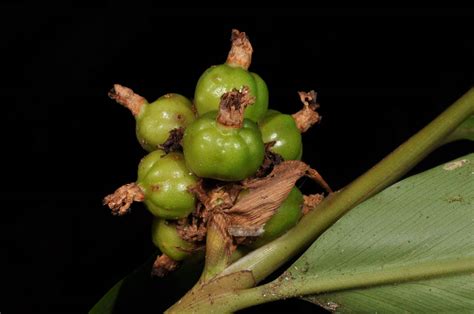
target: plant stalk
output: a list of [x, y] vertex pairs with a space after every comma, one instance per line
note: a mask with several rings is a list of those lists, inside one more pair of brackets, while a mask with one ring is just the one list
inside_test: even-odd
[[[359, 177], [342, 190], [329, 196], [314, 210], [305, 216], [297, 225], [282, 236], [243, 257], [225, 269], [217, 278], [226, 278], [224, 276], [252, 273], [254, 281], [238, 280], [226, 289], [232, 297], [239, 298], [249, 291], [258, 291], [253, 289], [243, 290], [262, 280], [312, 243], [327, 229], [349, 210], [357, 205], [398, 180], [424, 158], [443, 143], [448, 136], [464, 121], [474, 114], [474, 88], [471, 89], [425, 127], [364, 174]], [[171, 312], [189, 309], [188, 301], [195, 302], [189, 293], [170, 309]], [[201, 293], [205, 295], [205, 286], [201, 285]], [[202, 303], [210, 300], [201, 300]], [[217, 274], [213, 270], [211, 274]], [[227, 293], [223, 291], [222, 296]]]
[[207, 232], [206, 241], [206, 256], [204, 269], [199, 282], [205, 282], [214, 277], [223, 271], [230, 263], [231, 257], [228, 246], [221, 232], [215, 223], [212, 220], [208, 228]]
[[456, 141], [461, 140], [467, 140], [474, 141], [474, 114], [467, 119], [460, 125], [450, 134], [443, 141], [440, 146], [443, 145]]
[[364, 174], [359, 177], [341, 191], [327, 198], [301, 220], [295, 227], [279, 238], [252, 252], [228, 267], [223, 273], [223, 275], [246, 270], [251, 271], [257, 283], [273, 272], [298, 253], [307, 247], [321, 234], [349, 210], [399, 179], [435, 149], [464, 121], [474, 113], [474, 88], [472, 88], [430, 123]]
[[193, 305], [193, 311], [208, 313], [212, 312], [219, 313], [225, 313], [232, 312], [252, 306], [287, 298], [354, 289], [366, 288], [383, 285], [399, 284], [417, 280], [427, 280], [447, 276], [452, 276], [471, 273], [474, 271], [474, 257], [469, 257], [464, 259], [460, 259], [431, 262], [427, 262], [415, 265], [404, 265], [378, 271], [362, 272], [354, 274], [342, 274], [324, 277], [319, 276], [318, 278], [310, 277], [282, 278], [261, 286], [254, 288], [222, 293], [214, 296], [212, 307], [207, 303], [205, 299], [198, 299]]

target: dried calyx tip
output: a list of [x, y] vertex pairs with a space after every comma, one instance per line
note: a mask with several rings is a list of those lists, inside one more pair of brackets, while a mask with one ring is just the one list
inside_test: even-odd
[[333, 193], [333, 191], [329, 185], [319, 173], [318, 171], [312, 168], [308, 168], [306, 176], [308, 177], [315, 181], [317, 183], [329, 193]]
[[123, 215], [129, 212], [130, 207], [133, 202], [142, 202], [144, 199], [144, 194], [140, 187], [135, 183], [129, 183], [118, 188], [114, 193], [107, 196], [103, 199], [103, 205], [107, 205], [112, 211], [112, 214], [117, 215]]
[[143, 97], [137, 94], [131, 89], [123, 86], [119, 84], [114, 84], [113, 88], [109, 91], [108, 95], [109, 97], [130, 110], [134, 116], [139, 115], [141, 111], [143, 106], [147, 103], [147, 100]]
[[169, 273], [170, 272], [174, 271], [179, 265], [179, 263], [171, 258], [164, 254], [158, 256], [155, 261], [153, 265], [151, 274], [152, 276], [163, 277]]
[[169, 136], [168, 138], [164, 143], [159, 146], [159, 148], [163, 149], [167, 154], [171, 152], [177, 151], [181, 151], [182, 147], [181, 142], [184, 134], [184, 130], [183, 126], [178, 128], [173, 129], [169, 132]]
[[231, 91], [223, 94], [221, 98], [217, 120], [221, 124], [230, 127], [237, 128], [241, 128], [243, 123], [244, 118], [244, 114], [245, 108], [255, 102], [255, 97], [250, 95], [249, 87], [245, 86], [239, 92], [236, 88]]
[[276, 141], [273, 141], [265, 143], [265, 153], [264, 160], [262, 164], [258, 170], [255, 176], [258, 177], [262, 177], [267, 175], [272, 171], [274, 167], [283, 162], [283, 157], [280, 155], [272, 151], [271, 149], [276, 143]]
[[301, 110], [296, 113], [292, 115], [294, 119], [299, 130], [303, 133], [307, 131], [311, 126], [317, 123], [321, 120], [321, 116], [319, 114], [316, 110], [319, 106], [316, 101], [317, 97], [317, 93], [313, 90], [307, 92], [298, 92], [300, 99], [304, 106]]
[[233, 29], [231, 38], [232, 44], [231, 48], [227, 57], [226, 64], [233, 66], [237, 66], [245, 69], [249, 69], [252, 59], [253, 49], [251, 44], [248, 38], [245, 33], [246, 32], [241, 32], [236, 29]]
[[315, 208], [315, 207], [321, 203], [324, 198], [324, 195], [322, 194], [317, 194], [319, 193], [315, 194], [305, 195], [303, 196], [304, 200], [302, 211], [303, 215], [305, 215]]

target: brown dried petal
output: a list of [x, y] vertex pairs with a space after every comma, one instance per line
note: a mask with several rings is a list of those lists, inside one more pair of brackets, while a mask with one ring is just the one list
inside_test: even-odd
[[226, 184], [226, 185], [218, 187], [209, 192], [209, 199], [205, 204], [207, 208], [211, 209], [214, 211], [218, 210], [222, 210], [230, 208], [234, 205], [241, 190], [242, 190], [242, 186], [235, 184]]
[[318, 204], [319, 205], [324, 198], [323, 194], [312, 194], [310, 195], [305, 195], [303, 196], [304, 200], [302, 212], [304, 216], [305, 215], [315, 208]]
[[236, 29], [233, 29], [231, 38], [232, 44], [231, 48], [228, 55], [226, 62], [228, 65], [237, 66], [245, 69], [249, 69], [252, 59], [253, 49], [251, 44], [248, 38], [245, 33], [246, 32], [241, 32]]
[[133, 92], [133, 90], [129, 88], [123, 86], [119, 84], [114, 84], [114, 87], [109, 91], [108, 96], [130, 110], [134, 116], [138, 116], [141, 111], [143, 106], [147, 104], [147, 100], [143, 97]]
[[[229, 254], [235, 249], [237, 244], [241, 243], [249, 238], [258, 236], [262, 234], [265, 223], [270, 219], [281, 204], [285, 200], [298, 179], [303, 176], [318, 177], [318, 173], [303, 162], [292, 159], [292, 161], [284, 161], [274, 167], [270, 174], [262, 178], [254, 178], [243, 181], [240, 185], [234, 183], [221, 186], [215, 184], [210, 187], [202, 181], [190, 190], [198, 196], [200, 201], [190, 220], [186, 221], [191, 226], [178, 226], [179, 233], [187, 240], [197, 239], [202, 240], [210, 226], [214, 226], [221, 235]], [[246, 193], [239, 193], [244, 189]], [[316, 197], [312, 198], [314, 202]]]
[[277, 142], [273, 141], [271, 142], [265, 143], [265, 153], [264, 160], [262, 164], [257, 172], [255, 176], [256, 177], [260, 178], [269, 174], [276, 165], [280, 164], [283, 160], [282, 156], [272, 151], [271, 150], [271, 149], [275, 144]]
[[328, 184], [319, 173], [319, 172], [312, 168], [309, 168], [307, 172], [307, 176], [312, 179], [316, 182], [322, 187], [329, 193], [332, 193], [333, 191]]
[[142, 202], [145, 197], [143, 192], [139, 186], [135, 183], [129, 183], [118, 188], [114, 193], [107, 196], [103, 199], [103, 205], [107, 205], [112, 211], [112, 214], [117, 215], [123, 215], [129, 212], [129, 208], [133, 202]]
[[244, 114], [245, 108], [255, 102], [255, 96], [250, 95], [250, 91], [248, 86], [244, 86], [240, 91], [236, 89], [223, 94], [221, 97], [218, 115], [217, 118], [218, 123], [225, 126], [235, 128], [241, 128], [243, 123], [244, 118]]
[[181, 143], [184, 133], [184, 128], [180, 127], [178, 128], [173, 129], [169, 132], [169, 136], [168, 139], [159, 147], [162, 149], [168, 154], [168, 153], [176, 151], [181, 151], [182, 149]]
[[263, 226], [273, 215], [276, 210], [287, 197], [297, 180], [304, 175], [309, 168], [304, 162], [292, 160], [294, 161], [285, 161], [275, 167], [271, 173], [267, 177], [260, 179], [256, 179], [245, 184], [245, 187], [249, 189], [248, 193], [242, 196], [232, 208], [224, 211], [225, 215], [229, 217], [228, 222], [228, 226], [238, 226], [240, 233], [247, 232], [242, 229], [248, 229], [248, 233], [251, 233]]
[[300, 99], [304, 106], [301, 110], [296, 113], [292, 115], [299, 130], [302, 133], [306, 132], [311, 126], [317, 123], [321, 120], [321, 116], [319, 114], [316, 110], [320, 106], [316, 103], [317, 93], [313, 90], [309, 92], [298, 92]]
[[158, 256], [153, 265], [151, 274], [154, 276], [163, 277], [168, 274], [168, 273], [173, 271], [179, 266], [179, 262], [175, 261], [163, 253], [162, 255]]
[[190, 217], [182, 219], [177, 222], [176, 228], [178, 233], [182, 239], [188, 242], [198, 243], [204, 241], [207, 231], [206, 222], [199, 218], [191, 215]]

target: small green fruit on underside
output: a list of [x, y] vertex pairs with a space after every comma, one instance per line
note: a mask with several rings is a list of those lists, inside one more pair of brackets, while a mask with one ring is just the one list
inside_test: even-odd
[[179, 234], [174, 223], [169, 222], [164, 219], [154, 218], [152, 225], [152, 240], [155, 246], [159, 248], [161, 252], [165, 254], [172, 259], [176, 261], [181, 261], [188, 257], [192, 252], [195, 247], [193, 243], [188, 242], [182, 239]]
[[264, 118], [260, 121], [259, 125], [264, 143], [274, 142], [274, 145], [270, 149], [275, 153], [279, 154], [285, 160], [300, 160], [302, 156], [303, 151], [302, 138], [301, 133], [296, 124], [292, 116], [287, 114], [283, 114], [275, 110], [268, 110]]
[[307, 92], [298, 92], [300, 99], [303, 104], [303, 108], [297, 112], [291, 115], [281, 113], [275, 110], [268, 110], [264, 117], [259, 123], [260, 130], [261, 130], [264, 143], [268, 143], [273, 142], [273, 146], [271, 146], [270, 150], [280, 155], [284, 160], [300, 160], [303, 152], [302, 137], [301, 133], [305, 132], [312, 126], [320, 121], [321, 117], [316, 110], [319, 106], [316, 101], [317, 95], [314, 90]]
[[156, 150], [142, 159], [139, 165], [137, 183], [145, 195], [144, 200], [146, 206], [151, 213], [155, 216], [168, 219], [176, 219], [183, 218], [193, 211], [196, 200], [194, 195], [187, 190], [196, 184], [198, 179], [194, 174], [189, 171], [185, 164], [184, 158], [182, 154], [178, 152], [174, 152], [166, 154], [161, 150]]
[[270, 219], [264, 226], [264, 233], [251, 243], [249, 247], [255, 248], [259, 247], [277, 238], [296, 225], [302, 216], [302, 209], [304, 200], [301, 192], [297, 187], [293, 187], [287, 198], [283, 202]]

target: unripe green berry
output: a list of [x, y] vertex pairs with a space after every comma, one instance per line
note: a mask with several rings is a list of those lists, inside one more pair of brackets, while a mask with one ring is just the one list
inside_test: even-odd
[[143, 97], [135, 93], [129, 88], [116, 84], [113, 89], [109, 92], [109, 96], [131, 111], [136, 120], [136, 135], [139, 142], [144, 149], [150, 152], [161, 147], [168, 139], [173, 130], [183, 129], [195, 119], [192, 103], [185, 97], [181, 95], [172, 93], [167, 94], [150, 103]]
[[187, 190], [196, 184], [198, 179], [186, 166], [183, 155], [178, 152], [174, 152], [166, 154], [161, 150], [156, 150], [142, 159], [139, 165], [137, 183], [145, 195], [144, 200], [145, 204], [150, 212], [155, 216], [168, 219], [177, 219], [185, 217], [194, 210], [196, 200], [194, 195]]
[[282, 156], [283, 160], [300, 160], [303, 152], [302, 137], [301, 133], [296, 124], [292, 116], [287, 114], [283, 114], [275, 110], [268, 110], [264, 118], [260, 121], [259, 125], [264, 143], [274, 142], [274, 145], [269, 149], [272, 151]]
[[274, 215], [270, 219], [264, 226], [264, 233], [249, 245], [253, 248], [259, 247], [275, 239], [283, 234], [296, 225], [302, 216], [302, 209], [304, 200], [301, 192], [297, 187], [293, 187], [287, 198], [283, 202], [276, 211]]
[[180, 261], [186, 259], [192, 252], [195, 247], [193, 243], [188, 242], [182, 239], [179, 234], [174, 223], [169, 222], [164, 219], [154, 218], [152, 225], [152, 240], [155, 246], [159, 248], [161, 252], [165, 254], [172, 259], [176, 261]]
[[148, 151], [152, 151], [160, 147], [168, 138], [172, 129], [184, 128], [195, 119], [192, 109], [192, 103], [185, 97], [181, 95], [170, 93], [159, 98], [154, 102], [144, 106], [141, 112], [136, 117], [136, 136], [143, 148]]
[[220, 101], [222, 95], [235, 89], [240, 91], [246, 86], [249, 90], [250, 96], [255, 97], [255, 101], [246, 111], [244, 117], [256, 122], [260, 121], [268, 108], [268, 89], [262, 78], [256, 74], [248, 71], [251, 62], [253, 50], [250, 42], [244, 32], [240, 32], [234, 29], [232, 32], [232, 45], [225, 64], [213, 66], [206, 70], [199, 79], [196, 87], [194, 100], [197, 112], [200, 115], [219, 109]]
[[218, 110], [221, 96], [225, 93], [235, 89], [240, 90], [247, 85], [250, 91], [250, 95], [256, 98], [255, 103], [248, 107], [245, 112], [244, 117], [257, 122], [263, 117], [268, 107], [268, 90], [266, 84], [257, 74], [248, 72], [248, 71], [239, 67], [232, 66], [225, 64], [213, 66], [205, 71], [199, 79], [197, 84], [194, 98], [196, 109], [200, 116], [210, 111]]
[[262, 140], [260, 131], [255, 123], [251, 120], [245, 119], [241, 128], [235, 128], [229, 127], [219, 124], [216, 120], [217, 112], [213, 111], [206, 114], [200, 117], [187, 127], [185, 131], [183, 139], [183, 150], [187, 167], [200, 177], [217, 179], [224, 181], [239, 181], [255, 174], [264, 160], [264, 145]]

